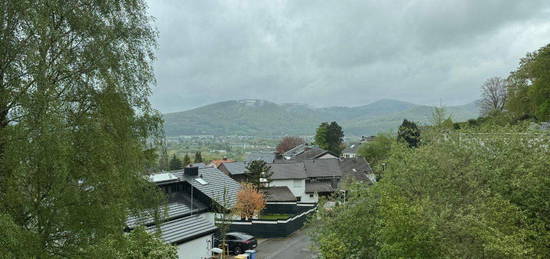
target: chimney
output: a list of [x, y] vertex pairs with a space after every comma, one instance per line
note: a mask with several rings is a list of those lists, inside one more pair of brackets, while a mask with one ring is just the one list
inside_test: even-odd
[[198, 171], [199, 173], [198, 167], [185, 167], [184, 170], [184, 175], [194, 177], [198, 176]]

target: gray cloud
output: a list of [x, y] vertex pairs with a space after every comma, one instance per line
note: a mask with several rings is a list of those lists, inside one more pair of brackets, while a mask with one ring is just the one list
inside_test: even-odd
[[153, 105], [164, 112], [178, 111], [223, 100], [250, 98], [266, 99], [277, 102], [299, 102], [319, 106], [344, 105], [349, 106], [365, 104], [383, 98], [393, 98], [424, 104], [437, 104], [441, 101], [449, 106], [469, 102], [479, 97], [479, 86], [487, 78], [494, 76], [505, 76], [516, 67], [522, 56], [550, 42], [550, 1], [455, 0], [451, 1], [426, 0], [408, 1], [300, 1], [293, 0], [217, 1], [175, 0], [171, 1], [152, 1], [148, 2], [160, 33], [158, 57], [155, 68], [158, 83], [152, 98]]

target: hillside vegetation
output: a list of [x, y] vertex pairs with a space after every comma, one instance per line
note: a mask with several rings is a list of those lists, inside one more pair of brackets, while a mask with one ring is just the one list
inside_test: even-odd
[[[186, 111], [164, 114], [166, 135], [170, 136], [187, 135], [239, 135], [262, 136], [302, 135], [311, 135], [320, 123], [326, 121], [337, 121], [343, 128], [347, 136], [373, 135], [379, 132], [388, 131], [396, 128], [404, 118], [422, 123], [428, 123], [434, 107], [393, 100], [384, 99], [367, 105], [355, 107], [336, 107], [314, 108], [301, 104], [277, 104], [262, 100], [245, 100], [221, 102]], [[480, 109], [473, 103], [465, 105], [447, 107], [453, 118], [460, 121], [478, 117]]]

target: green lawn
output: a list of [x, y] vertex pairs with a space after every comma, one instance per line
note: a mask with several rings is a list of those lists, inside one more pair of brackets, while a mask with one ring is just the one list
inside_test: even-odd
[[268, 220], [285, 220], [293, 216], [292, 214], [263, 214], [259, 216], [259, 219]]

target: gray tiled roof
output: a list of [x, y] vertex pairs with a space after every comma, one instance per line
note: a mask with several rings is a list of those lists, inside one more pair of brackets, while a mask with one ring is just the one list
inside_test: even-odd
[[330, 192], [334, 192], [335, 190], [331, 185], [330, 183], [322, 182], [306, 182], [305, 187], [305, 192], [308, 193], [313, 193]]
[[339, 159], [335, 158], [328, 158], [325, 159], [304, 160], [305, 170], [306, 168], [306, 174], [308, 178], [323, 177], [342, 177], [342, 172], [339, 165]]
[[265, 192], [266, 200], [269, 201], [287, 202], [296, 201], [296, 198], [287, 186], [278, 186], [276, 187], [270, 187], [266, 189], [265, 188]]
[[[181, 242], [211, 233], [215, 232], [217, 228], [214, 224], [208, 221], [199, 215], [192, 215], [174, 220], [172, 220], [164, 223], [160, 225], [161, 237], [165, 242], [170, 243], [176, 243]], [[156, 232], [156, 226], [152, 226], [147, 229], [149, 233], [150, 232]]]
[[198, 169], [205, 168], [207, 167], [205, 163], [199, 162], [201, 163], [193, 163], [188, 166], [196, 167], [200, 168]]
[[340, 166], [343, 176], [347, 177], [351, 177], [356, 180], [363, 181], [369, 180], [366, 174], [371, 174], [372, 170], [368, 162], [362, 157], [358, 157], [356, 158], [345, 158], [340, 160]]
[[229, 174], [234, 175], [238, 175], [245, 174], [247, 170], [244, 162], [225, 162], [221, 164], [227, 169], [227, 170]]
[[273, 173], [271, 177], [272, 180], [295, 179], [303, 179], [307, 178], [304, 165], [302, 162], [295, 162], [293, 163], [283, 163], [269, 164]]
[[314, 159], [324, 155], [331, 152], [325, 150], [318, 147], [312, 147], [311, 149], [304, 151], [301, 153], [296, 155], [293, 159], [297, 160], [301, 160]]
[[[240, 184], [216, 168], [204, 168], [199, 170], [199, 177], [193, 177], [185, 175], [183, 170], [174, 172], [174, 174], [181, 179], [186, 181], [205, 195], [218, 203], [219, 205], [224, 206], [228, 209], [233, 207], [235, 205], [237, 194], [240, 189]], [[202, 184], [195, 180], [197, 178], [201, 178], [208, 184]], [[227, 202], [224, 202], [224, 188], [226, 191]]]
[[297, 156], [295, 155], [302, 153], [307, 147], [311, 147], [307, 144], [301, 144], [287, 151], [282, 154], [285, 157], [292, 157]]
[[[160, 214], [162, 217], [166, 209], [166, 220], [184, 216], [191, 214], [191, 212], [196, 213], [207, 208], [195, 199], [194, 200], [192, 205], [189, 197], [184, 197], [184, 195], [180, 195], [177, 199], [168, 203], [165, 207], [161, 207]], [[139, 225], [149, 225], [154, 223], [154, 216], [153, 211], [146, 211], [140, 216], [136, 215], [132, 216], [129, 216], [126, 223], [129, 228], [133, 228]], [[194, 208], [191, 211], [191, 205]]]
[[267, 163], [273, 163], [273, 162], [275, 159], [275, 154], [272, 152], [254, 152], [250, 154], [249, 154], [245, 160], [246, 163], [249, 163], [255, 160], [262, 160], [266, 162]]

